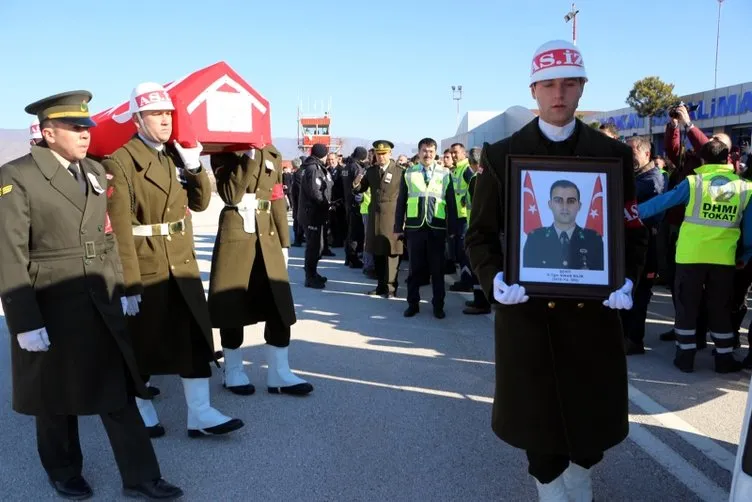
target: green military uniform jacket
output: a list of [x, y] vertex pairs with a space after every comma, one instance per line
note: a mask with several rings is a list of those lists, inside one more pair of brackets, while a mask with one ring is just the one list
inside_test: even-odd
[[[211, 163], [220, 196], [227, 206], [220, 213], [218, 230], [213, 252], [208, 301], [213, 326], [217, 328], [239, 327], [267, 320], [275, 308], [285, 325], [290, 326], [296, 322], [295, 310], [282, 248], [289, 248], [290, 242], [286, 203], [282, 190], [281, 154], [274, 146], [269, 145], [260, 150], [254, 150], [252, 157], [247, 154], [224, 153], [211, 155]], [[236, 207], [245, 194], [256, 194], [256, 200], [265, 201], [255, 213], [255, 233], [249, 233], [244, 230], [244, 222]]]
[[[127, 317], [142, 375], [189, 373], [198, 359], [212, 360], [214, 356], [212, 329], [202, 281], [195, 254], [191, 211], [204, 211], [211, 201], [211, 183], [203, 166], [196, 175], [184, 170], [185, 187], [178, 181], [176, 168], [182, 161], [172, 145], [166, 145], [162, 155], [135, 136], [131, 140], [103, 161], [109, 180], [109, 212], [123, 265], [126, 295], [141, 294], [140, 312], [136, 317]], [[133, 236], [133, 226], [178, 222], [184, 219], [184, 230], [168, 236]], [[192, 332], [207, 341], [198, 356], [192, 352], [198, 348], [192, 339]]]
[[[0, 296], [9, 333], [13, 387], [13, 409], [21, 414], [86, 415], [113, 412], [126, 407], [128, 393], [136, 392], [146, 398], [147, 392], [140, 377], [122, 310], [122, 274], [113, 236], [107, 234], [106, 178], [103, 166], [86, 158], [79, 163], [87, 182], [87, 194], [83, 193], [78, 183], [46, 146], [31, 146], [31, 153], [0, 167]], [[30, 352], [20, 348], [16, 335], [45, 327], [51, 344], [47, 352]]]
[[371, 196], [368, 211], [368, 225], [366, 230], [365, 251], [377, 255], [402, 255], [404, 250], [403, 241], [395, 237], [394, 227], [398, 200], [404, 169], [397, 165], [393, 159], [382, 173], [380, 166], [374, 164], [368, 168], [358, 187], [353, 185], [354, 193], [362, 193], [371, 188]]

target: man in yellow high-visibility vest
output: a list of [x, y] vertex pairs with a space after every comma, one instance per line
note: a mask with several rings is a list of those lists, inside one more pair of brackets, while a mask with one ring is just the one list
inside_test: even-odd
[[[695, 174], [689, 176], [672, 190], [638, 205], [638, 212], [643, 219], [681, 204], [686, 204], [684, 221], [680, 227], [676, 250], [675, 311], [676, 353], [674, 363], [682, 372], [693, 372], [695, 358], [697, 318], [704, 290], [708, 314], [707, 326], [715, 345], [715, 372], [726, 373], [741, 371], [743, 365], [733, 357], [734, 339], [732, 316], [735, 266], [744, 266], [752, 255], [752, 208], [749, 202], [752, 192], [752, 184], [741, 178], [734, 171], [733, 164], [727, 163], [731, 142], [717, 136], [708, 142], [699, 150], [703, 165], [695, 169]], [[741, 255], [737, 252], [740, 235], [742, 239]]]
[[450, 170], [438, 165], [435, 159], [437, 145], [435, 140], [426, 137], [418, 143], [420, 163], [409, 167], [402, 176], [395, 215], [394, 232], [399, 238], [406, 237], [409, 253], [410, 272], [408, 278], [407, 308], [404, 313], [405, 317], [411, 317], [419, 313], [421, 279], [430, 273], [433, 292], [433, 315], [441, 320], [445, 317], [444, 306], [445, 295], [444, 274], [444, 245], [447, 234], [453, 228], [457, 218], [456, 202]]

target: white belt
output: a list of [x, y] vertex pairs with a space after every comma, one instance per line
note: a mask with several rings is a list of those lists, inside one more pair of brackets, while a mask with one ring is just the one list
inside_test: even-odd
[[181, 219], [180, 221], [174, 222], [146, 225], [137, 225], [132, 227], [133, 236], [143, 236], [147, 237], [156, 236], [166, 236], [185, 231], [185, 219]]
[[226, 204], [226, 207], [236, 208], [243, 221], [243, 228], [245, 232], [251, 234], [255, 233], [256, 227], [255, 211], [259, 208], [259, 202], [267, 202], [265, 201], [257, 201], [255, 193], [245, 193], [242, 197], [240, 202], [236, 205]]

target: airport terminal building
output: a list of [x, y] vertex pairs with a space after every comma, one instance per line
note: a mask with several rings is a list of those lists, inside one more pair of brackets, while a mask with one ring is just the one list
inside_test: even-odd
[[[697, 109], [690, 113], [693, 124], [700, 129], [708, 136], [723, 132], [730, 136], [733, 145], [740, 145], [745, 139], [748, 143], [752, 134], [752, 81], [742, 84], [681, 96], [680, 99], [689, 105], [697, 105]], [[664, 153], [664, 139], [665, 127], [669, 119], [667, 115], [652, 118], [649, 131], [648, 119], [637, 116], [635, 110], [629, 107], [607, 112], [598, 113], [588, 117], [589, 122], [613, 123], [623, 137], [651, 134], [655, 153]]]

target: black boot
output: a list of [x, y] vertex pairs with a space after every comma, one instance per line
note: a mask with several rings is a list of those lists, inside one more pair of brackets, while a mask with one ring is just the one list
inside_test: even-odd
[[317, 277], [309, 277], [311, 278], [306, 278], [305, 283], [305, 287], [310, 288], [318, 289], [322, 289], [325, 287], [325, 283], [322, 281]]
[[696, 353], [696, 349], [681, 349], [677, 347], [673, 364], [683, 372], [689, 373], [693, 372], [694, 359]]
[[737, 360], [733, 357], [733, 353], [727, 353], [723, 354], [715, 354], [715, 372], [723, 374], [729, 373], [740, 372], [743, 368], [743, 362]]

